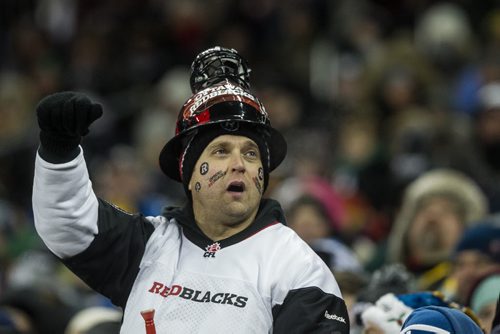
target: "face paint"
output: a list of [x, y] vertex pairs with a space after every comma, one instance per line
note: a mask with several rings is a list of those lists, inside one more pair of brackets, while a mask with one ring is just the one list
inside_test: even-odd
[[261, 180], [262, 181], [264, 177], [263, 172], [263, 168], [261, 167], [259, 167], [258, 172], [258, 176], [259, 180]]
[[259, 193], [262, 193], [262, 186], [259, 180], [255, 177], [252, 178], [257, 189]]
[[195, 191], [198, 192], [199, 192], [201, 188], [201, 184], [198, 182], [196, 182], [195, 187]]
[[209, 166], [207, 162], [203, 162], [200, 166], [200, 174], [203, 175], [207, 174], [209, 170]]
[[208, 187], [210, 187], [217, 181], [226, 175], [227, 172], [225, 171], [219, 171], [217, 172], [209, 178], [209, 182]]

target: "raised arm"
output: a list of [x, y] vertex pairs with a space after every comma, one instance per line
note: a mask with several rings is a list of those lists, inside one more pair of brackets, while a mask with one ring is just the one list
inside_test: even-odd
[[93, 289], [108, 297], [117, 305], [124, 306], [138, 271], [140, 263], [147, 241], [154, 230], [153, 224], [141, 215], [131, 215], [100, 199], [93, 192], [82, 150], [79, 144], [82, 138], [88, 131], [89, 125], [102, 115], [102, 107], [80, 93], [64, 92], [49, 96], [42, 100], [37, 108], [37, 113], [40, 130], [40, 147], [36, 158], [33, 191], [33, 208], [36, 230], [49, 249], [62, 260], [65, 264]]
[[89, 132], [89, 126], [103, 114], [101, 105], [92, 102], [89, 98], [82, 94], [74, 92], [62, 92], [48, 96], [40, 101], [36, 110], [40, 132], [40, 145], [35, 163], [35, 173], [33, 189], [33, 207], [35, 226], [41, 237], [51, 251], [61, 258], [65, 258], [78, 254], [89, 246], [97, 232], [98, 201], [92, 190], [85, 162], [79, 145], [82, 137]]

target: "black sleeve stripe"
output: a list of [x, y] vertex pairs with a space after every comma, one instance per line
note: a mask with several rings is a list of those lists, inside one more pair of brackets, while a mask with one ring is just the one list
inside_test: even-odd
[[154, 226], [141, 215], [131, 215], [100, 199], [99, 200], [98, 225], [98, 233], [88, 248], [80, 254], [63, 260], [64, 264], [92, 288], [110, 299], [115, 305], [124, 307], [134, 282], [139, 271], [139, 267], [148, 239], [154, 231]]
[[282, 305], [275, 305], [272, 310], [274, 323], [273, 324], [273, 333], [288, 333], [309, 333], [348, 334], [350, 327], [347, 309], [343, 299], [335, 295], [326, 293], [317, 287], [309, 287], [289, 291]]

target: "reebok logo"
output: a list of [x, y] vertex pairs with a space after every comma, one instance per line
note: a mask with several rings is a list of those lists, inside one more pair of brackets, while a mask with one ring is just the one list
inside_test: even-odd
[[236, 307], [243, 308], [245, 307], [249, 297], [240, 296], [232, 293], [227, 293], [219, 292], [215, 293], [211, 291], [201, 291], [192, 289], [175, 284], [169, 287], [162, 283], [154, 281], [148, 292], [159, 295], [164, 298], [172, 296], [176, 296], [184, 299], [202, 303], [208, 303], [208, 302], [217, 304], [232, 305]]
[[334, 320], [341, 322], [345, 324], [346, 322], [344, 318], [336, 315], [337, 314], [329, 314], [327, 310], [326, 310], [324, 314], [325, 319]]

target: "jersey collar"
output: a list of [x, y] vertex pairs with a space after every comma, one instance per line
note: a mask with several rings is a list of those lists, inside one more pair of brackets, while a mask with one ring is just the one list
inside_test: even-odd
[[[217, 241], [221, 248], [227, 247], [240, 242], [255, 235], [264, 229], [275, 224], [286, 224], [286, 222], [283, 211], [280, 205], [277, 201], [270, 199], [262, 199], [259, 208], [255, 221], [245, 229], [230, 237]], [[215, 242], [204, 234], [195, 222], [192, 205], [188, 204], [181, 208], [177, 208], [169, 207], [164, 210], [163, 215], [168, 219], [175, 219], [183, 228], [183, 233], [188, 239], [202, 249]]]

